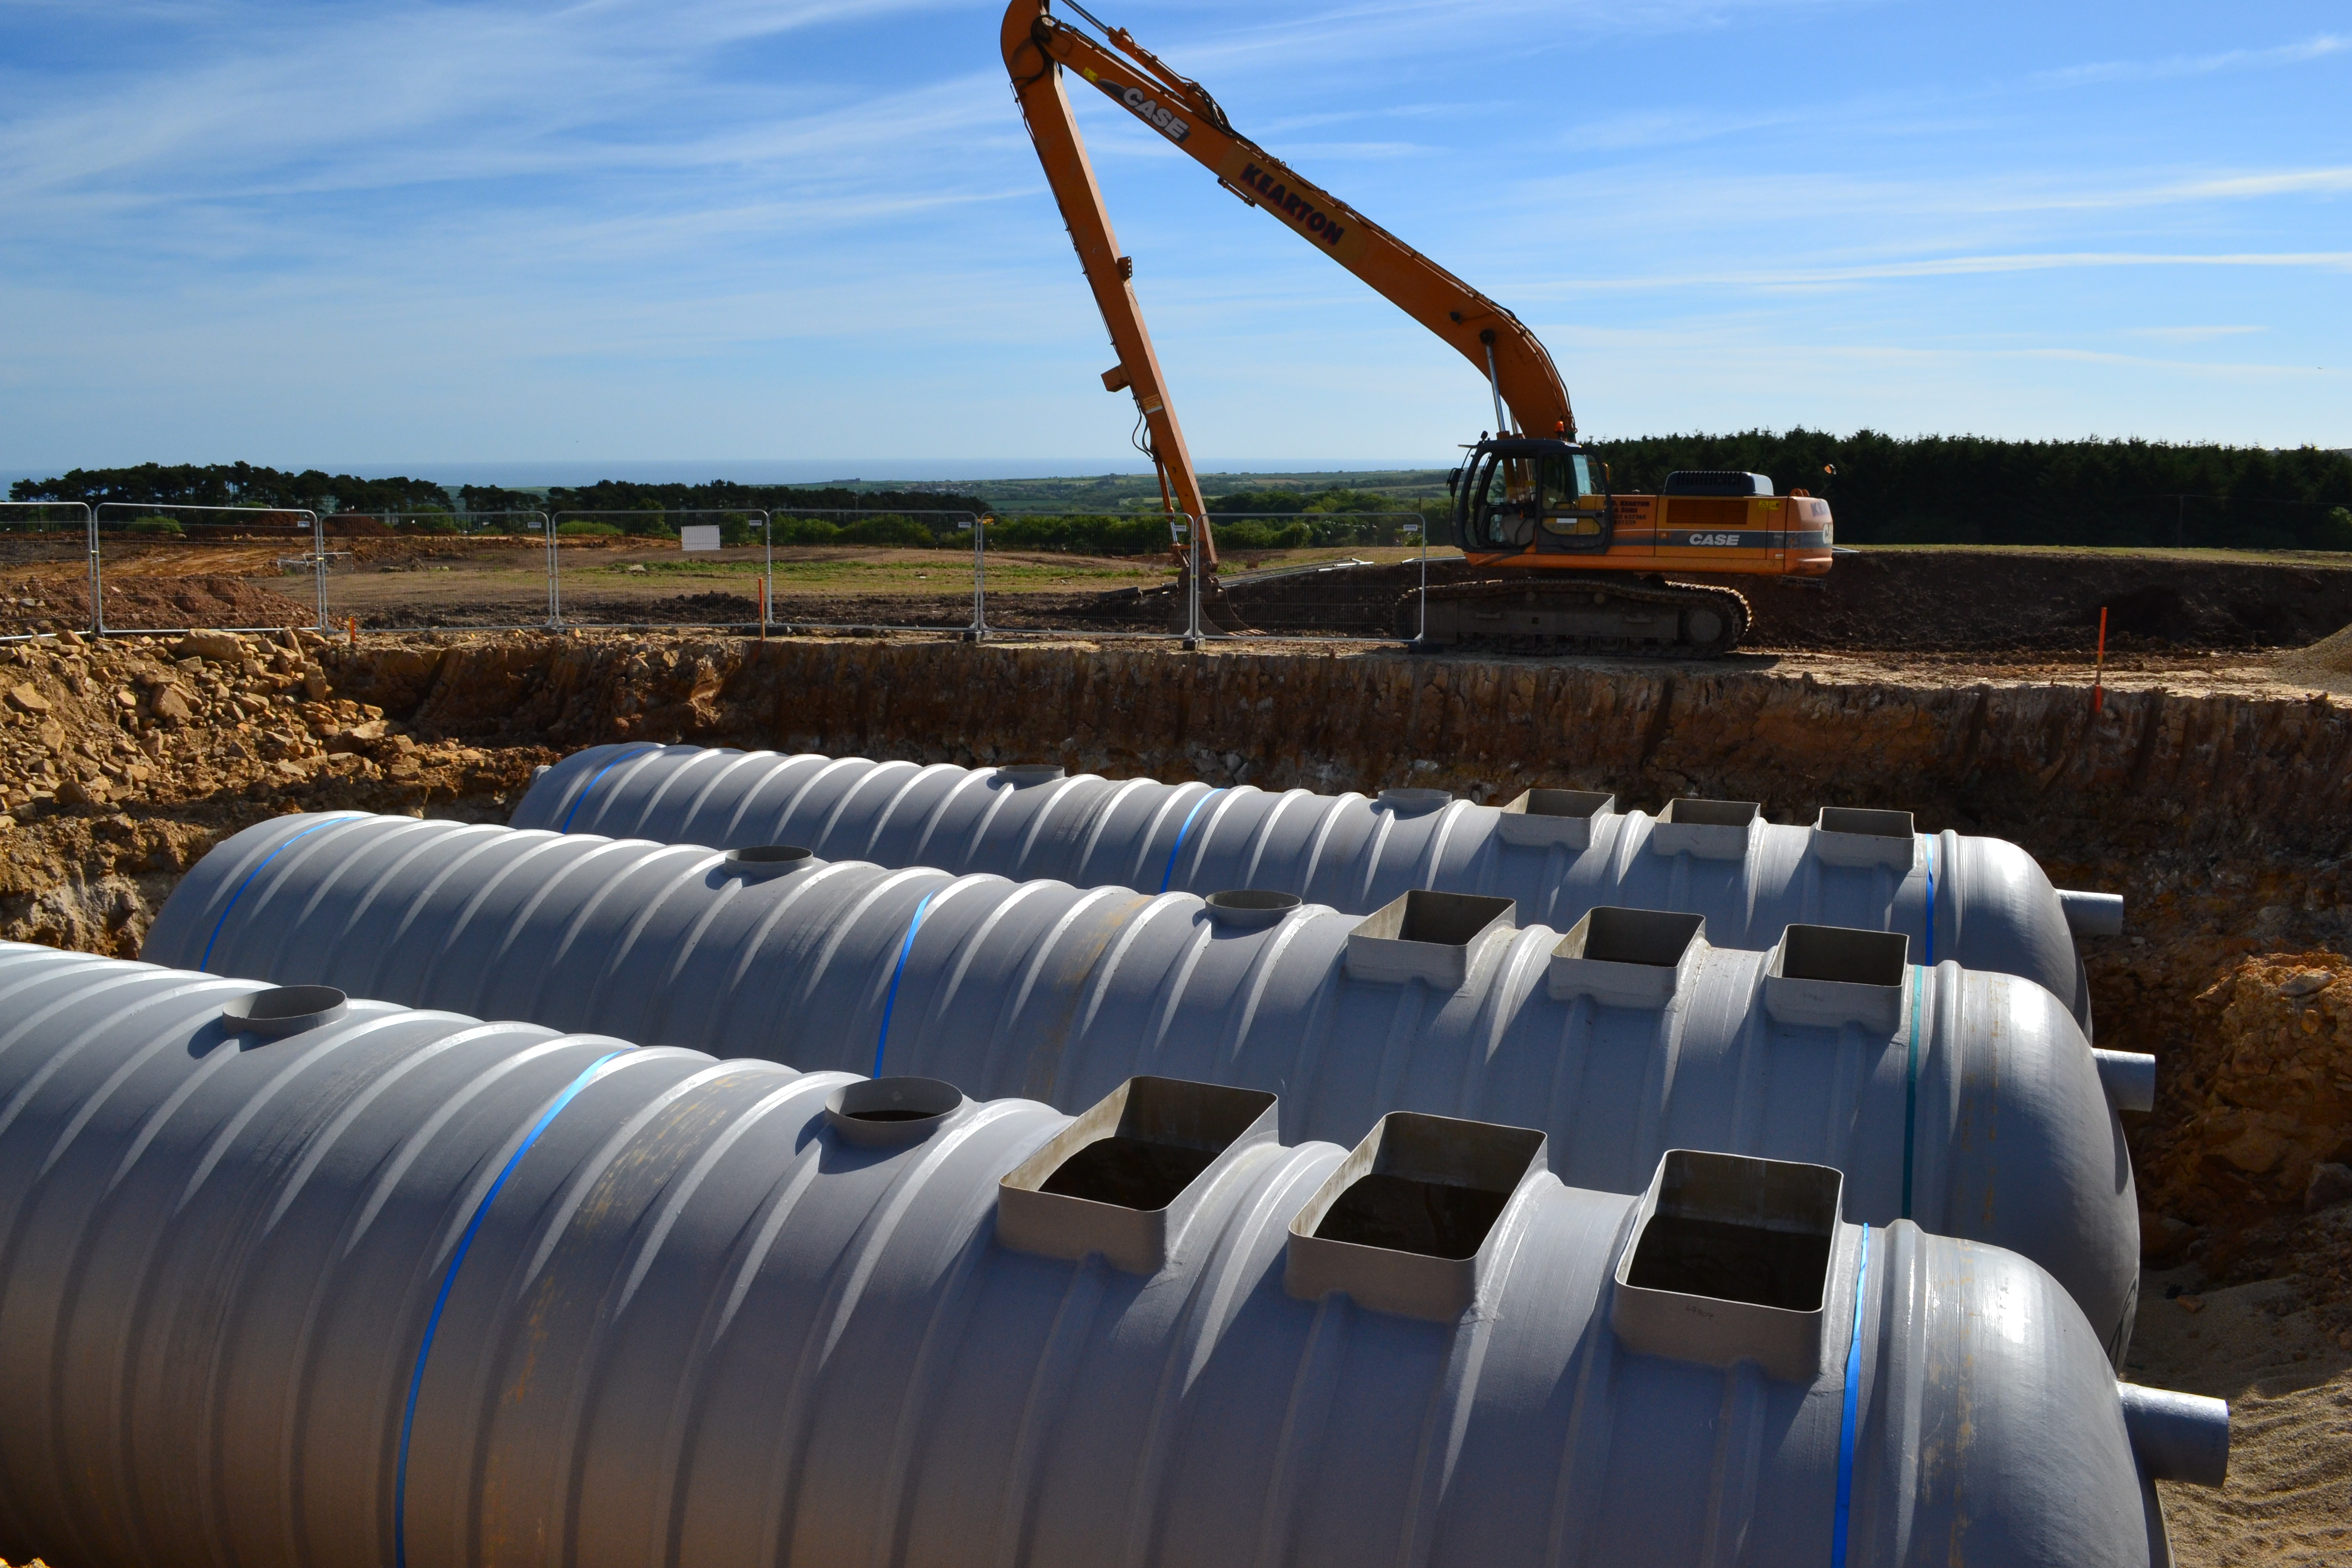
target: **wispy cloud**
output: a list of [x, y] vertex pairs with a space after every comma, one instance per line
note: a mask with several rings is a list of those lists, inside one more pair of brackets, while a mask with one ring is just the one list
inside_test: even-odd
[[[749, 106], [764, 96], [752, 88], [709, 80], [714, 55], [747, 43], [841, 19], [939, 8], [947, 0], [858, 0], [858, 4], [753, 5], [745, 0], [693, 0], [660, 6], [635, 0], [591, 0], [557, 9], [510, 3], [466, 7], [401, 4], [355, 13], [340, 7], [289, 16], [284, 8], [247, 1], [196, 9], [214, 13], [189, 40], [190, 55], [112, 73], [100, 89], [19, 73], [11, 86], [16, 110], [0, 127], [0, 200], [20, 201], [41, 193], [142, 184], [187, 195], [184, 175], [198, 174], [203, 190], [219, 195], [381, 188], [618, 166], [646, 168], [818, 153], [806, 121], [779, 135], [767, 114], [751, 133], [709, 124], [712, 103]], [[931, 86], [978, 115], [970, 80]], [[818, 87], [793, 95], [818, 110], [845, 94]], [[531, 82], [572, 82], [568, 91], [521, 86], [517, 63], [529, 61]], [[695, 115], [665, 116], [662, 106], [695, 98]]]
[[2184, 325], [2135, 327], [2119, 329], [2119, 335], [2146, 338], [2163, 342], [2190, 343], [2262, 333], [2270, 331], [2268, 327], [2258, 325]]
[[1353, 0], [1348, 4], [1280, 7], [1263, 5], [1188, 7], [1171, 39], [1152, 46], [1172, 68], [1205, 81], [1237, 72], [1292, 77], [1305, 65], [1325, 71], [1366, 59], [1424, 65], [1440, 58], [1475, 58], [1484, 73], [1588, 44], [1595, 38], [1664, 36], [1720, 30], [1754, 16], [1864, 8], [1871, 0]]
[[1939, 257], [1855, 265], [1776, 268], [1749, 268], [1572, 279], [1528, 287], [1526, 291], [1538, 295], [1731, 288], [1775, 289], [1907, 279], [2005, 275], [2065, 270], [2158, 268], [2232, 268], [2306, 269], [2326, 272], [2352, 271], [2352, 251], [2284, 253], [2182, 254], [2114, 252], [2040, 253]]
[[2059, 86], [2120, 81], [2157, 80], [2304, 63], [2352, 49], [2352, 39], [2325, 33], [2295, 43], [2261, 48], [2242, 48], [2195, 56], [2176, 56], [2159, 59], [2096, 62], [2041, 71], [2032, 79], [2039, 84]]

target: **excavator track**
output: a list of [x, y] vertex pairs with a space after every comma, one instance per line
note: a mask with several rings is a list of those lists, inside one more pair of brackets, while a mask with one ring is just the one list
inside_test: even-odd
[[1546, 574], [1542, 579], [1517, 578], [1433, 587], [1427, 594], [1427, 626], [1420, 627], [1422, 596], [1409, 593], [1396, 601], [1397, 629], [1407, 637], [1422, 630], [1421, 648], [1461, 647], [1518, 654], [1712, 658], [1729, 653], [1750, 624], [1746, 597], [1732, 589], [1597, 573]]

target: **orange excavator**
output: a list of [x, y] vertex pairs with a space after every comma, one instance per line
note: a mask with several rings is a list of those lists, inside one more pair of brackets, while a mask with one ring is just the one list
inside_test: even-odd
[[1548, 350], [1517, 317], [1241, 135], [1202, 85], [1174, 71], [1129, 36], [1063, 0], [1100, 38], [1053, 16], [1049, 0], [1011, 0], [1003, 24], [1003, 52], [1022, 111], [1118, 358], [1102, 378], [1107, 390], [1131, 394], [1139, 413], [1139, 446], [1153, 459], [1167, 511], [1198, 521], [1203, 598], [1213, 598], [1216, 556], [1202, 490], [1132, 287], [1132, 259], [1121, 256], [1063, 84], [1067, 69], [1208, 169], [1237, 199], [1271, 216], [1461, 353], [1488, 382], [1496, 420], [1449, 477], [1454, 533], [1473, 574], [1399, 602], [1399, 628], [1432, 646], [1474, 646], [1519, 652], [1600, 652], [1714, 657], [1734, 647], [1748, 623], [1747, 599], [1730, 587], [1667, 581], [1667, 574], [1817, 578], [1832, 567], [1832, 523], [1827, 502], [1800, 490], [1778, 496], [1765, 475], [1709, 471], [1672, 474], [1658, 496], [1612, 493], [1606, 466], [1580, 444], [1568, 395]]

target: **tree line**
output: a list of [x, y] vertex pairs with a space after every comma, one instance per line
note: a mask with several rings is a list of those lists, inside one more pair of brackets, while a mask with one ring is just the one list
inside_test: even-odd
[[[1675, 469], [1734, 469], [1767, 473], [1781, 492], [1801, 489], [1831, 500], [1841, 542], [2187, 546], [2352, 551], [2352, 452], [2121, 440], [2004, 441], [1971, 437], [1895, 437], [1864, 429], [1846, 437], [1801, 428], [1593, 441], [1619, 492], [1654, 492]], [[148, 465], [16, 481], [9, 493], [17, 501], [293, 507], [326, 512], [424, 514], [436, 531], [479, 527], [502, 511], [610, 511], [614, 531], [669, 536], [682, 512], [719, 517], [731, 542], [751, 536], [746, 513], [771, 512], [776, 543], [958, 545], [965, 540], [950, 513], [990, 514], [983, 495], [817, 486], [602, 482], [541, 491], [468, 485], [452, 492], [428, 480], [285, 471], [249, 464]], [[1405, 500], [1372, 489], [1242, 489], [1207, 498], [1212, 512], [1276, 513], [1276, 519], [1219, 524], [1219, 536], [1237, 550], [1410, 542], [1392, 513], [1426, 513], [1434, 543], [1449, 540], [1447, 502]], [[1166, 549], [1168, 526], [1156, 513], [1001, 517], [989, 534], [994, 546], [1114, 555]]]
[[11, 500], [79, 502], [96, 507], [108, 503], [177, 506], [261, 507], [352, 511], [396, 512], [450, 509], [448, 492], [432, 481], [402, 477], [369, 479], [311, 469], [294, 472], [241, 462], [208, 465], [168, 465], [147, 463], [124, 468], [77, 469], [46, 479], [18, 479], [10, 486]]
[[1770, 475], [1782, 493], [1800, 487], [1831, 500], [1840, 542], [2035, 544], [2352, 550], [2352, 452], [2307, 447], [2286, 449], [2124, 440], [2001, 441], [1971, 437], [1897, 438], [1865, 430], [1845, 437], [1800, 427], [1780, 433], [1757, 429], [1727, 436], [1684, 435], [1591, 443], [1610, 466], [1612, 486], [1621, 491], [1655, 491], [1672, 470], [1744, 469]]
[[985, 513], [988, 504], [978, 496], [887, 489], [740, 484], [730, 482], [644, 484], [617, 480], [539, 490], [481, 485], [450, 486], [407, 477], [370, 479], [313, 468], [297, 472], [241, 462], [206, 465], [146, 463], [124, 468], [72, 469], [53, 478], [17, 479], [9, 488], [12, 500], [103, 504], [289, 508], [329, 513], [422, 514], [582, 510], [627, 512], [836, 510], [868, 513], [938, 510]]

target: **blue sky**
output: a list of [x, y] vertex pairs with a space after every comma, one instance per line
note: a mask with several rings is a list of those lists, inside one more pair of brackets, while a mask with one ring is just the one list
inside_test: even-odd
[[[1098, 387], [1110, 353], [1004, 83], [995, 5], [914, 0], [0, 0], [0, 471], [144, 460], [395, 466], [453, 462], [780, 459], [1043, 462], [1062, 472], [1129, 467], [1129, 404]], [[2352, 6], [2336, 4], [1919, 4], [1891, 0], [1100, 0], [1093, 8], [1212, 87], [1243, 131], [1519, 313], [1551, 346], [1590, 435], [1776, 426], [2352, 444]], [[1207, 465], [1436, 461], [1489, 421], [1482, 382], [1448, 350], [1095, 94], [1077, 108], [1195, 451]]]

